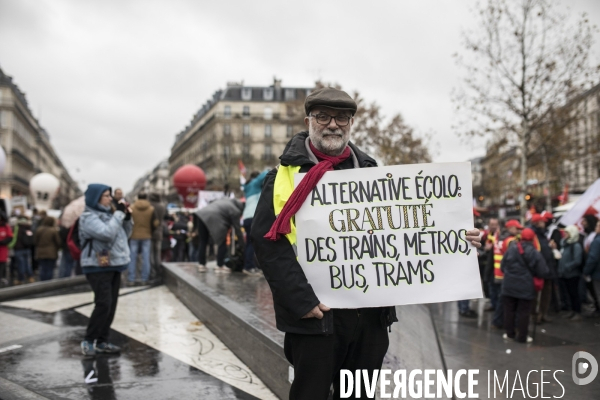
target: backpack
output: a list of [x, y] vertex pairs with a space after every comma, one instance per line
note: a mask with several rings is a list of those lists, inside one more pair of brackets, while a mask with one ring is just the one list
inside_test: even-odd
[[[78, 261], [80, 260], [82, 251], [88, 243], [91, 245], [92, 239], [86, 240], [82, 246], [81, 244], [79, 234], [79, 217], [71, 227], [67, 235], [67, 241], [66, 239], [67, 246], [71, 255], [74, 260]], [[90, 251], [91, 253], [91, 246]]]

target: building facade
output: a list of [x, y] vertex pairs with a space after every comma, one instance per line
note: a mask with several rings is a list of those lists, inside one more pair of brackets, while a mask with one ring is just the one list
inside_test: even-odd
[[571, 112], [576, 114], [575, 120], [566, 128], [566, 142], [564, 147], [568, 152], [568, 157], [563, 163], [561, 180], [564, 184], [568, 184], [571, 192], [582, 193], [600, 177], [600, 83], [594, 87], [576, 98], [572, 103], [573, 110]]
[[145, 174], [139, 179], [136, 182], [133, 189], [125, 196], [131, 201], [135, 200], [138, 194], [142, 192], [147, 193], [145, 194], [155, 193], [159, 195], [164, 202], [166, 200], [170, 190], [169, 167], [168, 160], [164, 160], [157, 164], [153, 170]]
[[29, 196], [30, 205], [33, 199], [29, 194], [29, 181], [34, 175], [44, 172], [52, 174], [60, 180], [59, 192], [54, 202], [53, 208], [62, 208], [72, 200], [81, 195], [78, 185], [65, 168], [50, 142], [50, 137], [32, 114], [25, 96], [11, 78], [0, 69], [0, 144], [6, 154], [6, 164], [3, 172], [0, 176], [0, 197], [7, 199], [22, 195]]
[[274, 80], [273, 85], [264, 87], [248, 86], [238, 83], [228, 83], [226, 88], [216, 92], [194, 116], [189, 125], [177, 135], [169, 159], [169, 175], [171, 179], [177, 169], [186, 164], [195, 164], [204, 170], [207, 178], [207, 190], [239, 190], [239, 174], [238, 161], [242, 161], [248, 172], [274, 167], [278, 162], [278, 158], [293, 135], [305, 129], [303, 104], [307, 95], [311, 92], [312, 88], [303, 88], [281, 87], [281, 80]]

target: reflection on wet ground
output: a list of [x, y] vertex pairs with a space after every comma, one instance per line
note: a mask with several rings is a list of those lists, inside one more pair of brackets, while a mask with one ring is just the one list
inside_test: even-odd
[[[88, 321], [87, 317], [71, 308], [51, 313], [0, 305], [0, 376], [44, 397], [51, 399], [174, 399], [191, 398], [214, 399], [257, 399], [253, 395], [193, 366], [186, 362], [115, 330], [111, 330], [111, 341], [123, 348], [121, 356], [106, 356], [82, 357], [79, 347]], [[127, 311], [125, 297], [133, 295], [129, 294], [119, 298], [123, 305], [121, 312]], [[168, 297], [164, 287], [149, 289], [162, 291], [162, 297]], [[265, 398], [272, 398], [267, 388], [262, 388]], [[183, 305], [167, 304], [172, 311]], [[155, 305], [155, 315], [162, 315], [161, 310]], [[151, 308], [147, 295], [142, 301]], [[140, 303], [132, 303], [134, 299], [129, 297], [129, 302], [140, 308]], [[255, 392], [261, 382], [253, 382]], [[140, 323], [132, 314], [131, 322]], [[121, 315], [121, 323], [129, 318]], [[147, 313], [142, 318], [152, 318]], [[152, 297], [157, 298], [157, 293], [153, 292]], [[180, 335], [177, 340], [186, 340]]]

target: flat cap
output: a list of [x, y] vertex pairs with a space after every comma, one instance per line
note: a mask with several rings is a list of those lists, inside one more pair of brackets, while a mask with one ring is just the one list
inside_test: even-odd
[[353, 116], [357, 110], [357, 103], [344, 91], [329, 87], [325, 87], [316, 90], [306, 97], [305, 104], [305, 111], [308, 116], [311, 109], [317, 106], [330, 107], [328, 108], [347, 110], [351, 111]]

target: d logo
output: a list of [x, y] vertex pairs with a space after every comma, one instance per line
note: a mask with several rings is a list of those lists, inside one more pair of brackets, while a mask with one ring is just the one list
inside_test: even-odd
[[[592, 382], [596, 377], [598, 373], [598, 363], [594, 356], [589, 353], [582, 351], [580, 351], [575, 353], [572, 359], [572, 377], [575, 384], [580, 385], [586, 385]], [[588, 376], [584, 378], [579, 377], [584, 375], [588, 372], [586, 371], [590, 371]], [[582, 359], [587, 361], [577, 363]]]

